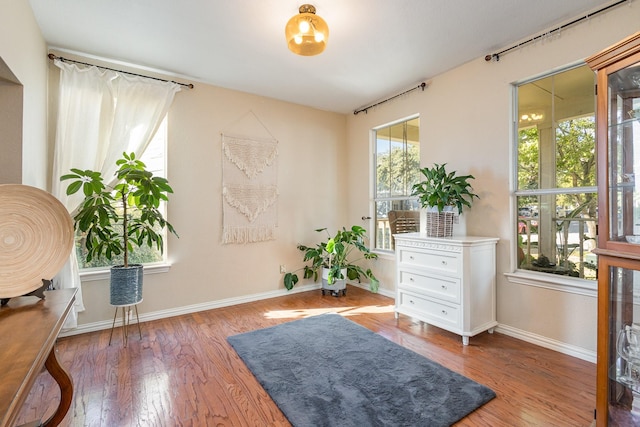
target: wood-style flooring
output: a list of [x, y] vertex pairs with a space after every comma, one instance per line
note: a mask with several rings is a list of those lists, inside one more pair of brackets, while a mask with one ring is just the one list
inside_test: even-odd
[[[470, 346], [463, 346], [460, 337], [403, 315], [395, 320], [392, 299], [350, 286], [345, 297], [322, 296], [320, 291], [306, 292], [245, 304], [143, 323], [141, 341], [136, 327], [131, 329], [127, 348], [123, 348], [122, 335], [116, 330], [110, 347], [108, 330], [62, 338], [58, 342], [58, 356], [73, 378], [75, 389], [72, 405], [63, 423], [68, 426], [290, 426], [286, 419], [226, 341], [228, 336], [326, 312], [336, 312], [393, 341], [493, 389], [497, 397], [459, 422], [455, 426], [589, 426], [593, 419], [596, 385], [594, 364], [497, 333], [484, 333], [470, 339]], [[54, 383], [44, 371], [38, 378], [21, 412], [19, 423], [43, 419], [54, 411], [59, 393]]]

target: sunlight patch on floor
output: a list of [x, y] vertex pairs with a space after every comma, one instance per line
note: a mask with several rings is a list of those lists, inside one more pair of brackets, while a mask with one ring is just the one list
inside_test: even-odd
[[352, 316], [362, 314], [392, 313], [394, 309], [393, 305], [388, 305], [382, 306], [374, 305], [372, 306], [352, 306], [328, 308], [306, 309], [280, 310], [273, 310], [266, 313], [265, 317], [269, 319], [281, 319], [285, 318], [290, 319], [303, 318], [326, 313], [337, 313], [346, 316]]

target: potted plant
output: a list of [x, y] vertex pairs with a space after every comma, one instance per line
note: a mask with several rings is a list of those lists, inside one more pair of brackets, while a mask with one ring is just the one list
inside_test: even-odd
[[445, 164], [434, 164], [432, 168], [427, 167], [419, 169], [426, 179], [413, 185], [412, 190], [412, 195], [417, 197], [421, 206], [427, 210], [427, 222], [426, 231], [428, 236], [437, 237], [447, 237], [452, 235], [453, 225], [454, 209], [457, 208], [457, 215], [461, 214], [464, 206], [470, 207], [474, 197], [479, 198], [474, 192], [468, 180], [475, 179], [473, 175], [457, 175], [456, 171], [446, 172]]
[[[343, 227], [332, 237], [326, 228], [316, 229], [315, 232], [326, 233], [327, 238], [313, 246], [298, 245], [298, 249], [304, 253], [303, 261], [309, 263], [299, 269], [304, 271], [303, 278], [317, 281], [320, 276], [318, 272], [322, 272], [322, 293], [328, 290], [335, 296], [339, 296], [340, 290], [344, 296], [346, 292], [346, 280], [358, 280], [362, 277], [368, 278], [370, 282], [370, 290], [377, 292], [379, 282], [370, 269], [365, 270], [354, 262], [364, 259], [377, 259], [377, 254], [371, 252], [365, 244], [366, 230], [362, 227], [353, 225], [349, 230]], [[290, 291], [299, 280], [297, 272], [289, 272], [284, 275], [284, 285]], [[360, 258], [352, 259], [351, 253], [360, 252]]]
[[135, 157], [134, 153], [123, 153], [123, 157], [115, 162], [119, 169], [115, 173], [117, 180], [113, 187], [106, 186], [100, 172], [89, 170], [71, 169], [71, 173], [60, 177], [61, 181], [70, 180], [66, 193], [70, 195], [82, 190], [85, 197], [74, 216], [74, 227], [84, 234], [84, 244], [86, 251], [86, 262], [103, 256], [109, 261], [118, 256], [123, 255], [123, 265], [111, 266], [110, 303], [117, 306], [135, 304], [142, 300], [142, 288], [143, 268], [141, 264], [129, 264], [129, 254], [134, 248], [144, 246], [155, 247], [162, 253], [164, 245], [162, 230], [166, 227], [169, 231], [177, 236], [176, 232], [171, 224], [165, 220], [159, 209], [160, 203], [168, 200], [168, 193], [174, 193], [166, 178], [154, 176], [146, 169], [146, 165]]

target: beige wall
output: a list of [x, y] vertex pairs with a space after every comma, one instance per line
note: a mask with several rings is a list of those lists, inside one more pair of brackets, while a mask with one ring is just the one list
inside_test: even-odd
[[[279, 264], [292, 268], [301, 265], [296, 243], [315, 243], [314, 228], [359, 224], [370, 226], [360, 218], [369, 214], [370, 153], [369, 129], [419, 112], [421, 120], [422, 163], [448, 162], [453, 168], [476, 175], [474, 186], [481, 198], [463, 217], [468, 234], [493, 235], [501, 238], [498, 248], [498, 320], [502, 325], [590, 351], [595, 351], [596, 298], [509, 283], [502, 274], [513, 271], [511, 255], [513, 225], [510, 213], [511, 83], [577, 62], [637, 30], [640, 6], [632, 3], [564, 31], [558, 39], [543, 41], [503, 56], [499, 62], [486, 63], [482, 57], [434, 78], [425, 92], [417, 91], [357, 116], [329, 113], [195, 82], [197, 88], [180, 92], [171, 108], [169, 126], [169, 178], [176, 192], [169, 206], [169, 217], [182, 237], [169, 239], [168, 248], [173, 266], [169, 272], [145, 277], [145, 298], [140, 307], [141, 314], [173, 310], [181, 307], [283, 291]], [[221, 183], [220, 132], [237, 130], [237, 122], [251, 110], [279, 142], [279, 227], [275, 241], [245, 245], [221, 245]], [[19, 6], [15, 14], [0, 14], [0, 54], [25, 85], [26, 111], [25, 139], [32, 179], [37, 184], [46, 150], [37, 143], [44, 133], [45, 100], [43, 70], [46, 66], [42, 41], [27, 6]], [[79, 325], [108, 322], [113, 314], [108, 302], [108, 284], [106, 280], [84, 283], [85, 311], [79, 315]], [[394, 290], [393, 258], [383, 258], [373, 264], [384, 291]], [[246, 127], [252, 133], [260, 128]]]
[[[168, 132], [169, 148], [168, 178], [175, 191], [168, 206], [168, 216], [181, 238], [169, 237], [168, 251], [172, 267], [169, 273], [145, 275], [144, 301], [139, 307], [141, 315], [252, 295], [282, 292], [284, 288], [279, 268], [282, 263], [290, 269], [302, 266], [301, 254], [296, 248], [298, 243], [313, 244], [316, 240], [315, 228], [328, 227], [333, 230], [344, 223], [346, 207], [338, 201], [346, 200], [345, 171], [346, 119], [344, 115], [326, 112], [195, 82], [195, 89], [179, 91], [169, 112]], [[274, 136], [278, 141], [278, 179], [279, 195], [277, 240], [251, 244], [221, 244], [222, 211], [221, 188], [221, 132], [260, 137]], [[83, 282], [83, 292], [86, 311], [79, 315], [79, 326], [111, 319], [113, 315], [108, 296], [108, 280]], [[49, 67], [52, 74], [58, 73], [54, 67]]]
[[[348, 215], [352, 218], [360, 217], [368, 208], [368, 159], [361, 154], [370, 151], [368, 131], [373, 127], [417, 113], [420, 117], [421, 160], [423, 165], [446, 162], [453, 169], [476, 176], [473, 186], [481, 197], [464, 216], [468, 235], [499, 236], [497, 264], [498, 278], [498, 320], [501, 325], [591, 352], [596, 350], [596, 299], [592, 297], [509, 283], [503, 273], [512, 272], [513, 221], [510, 207], [512, 83], [575, 63], [637, 31], [640, 20], [640, 5], [635, 3], [617, 8], [603, 16], [594, 17], [572, 28], [563, 30], [559, 37], [539, 42], [502, 56], [499, 62], [486, 62], [482, 57], [434, 78], [425, 92], [417, 91], [362, 114], [348, 117], [349, 155], [353, 165], [348, 174], [350, 203]], [[378, 261], [388, 265], [385, 269], [388, 273], [381, 286], [393, 288], [392, 259]]]
[[[9, 148], [12, 158], [10, 173], [3, 172], [3, 177], [8, 176], [13, 183], [19, 175], [22, 183], [46, 189], [47, 179], [46, 99], [47, 66], [46, 45], [27, 1], [0, 0], [0, 57], [10, 72], [23, 86], [23, 101], [15, 100], [16, 87], [3, 86], [2, 95], [10, 98], [12, 105], [23, 106], [22, 115], [22, 131], [17, 131], [13, 126], [9, 126], [14, 137], [21, 132], [22, 138], [22, 146], [21, 151], [14, 140]], [[15, 120], [20, 114], [13, 109], [10, 119]], [[3, 115], [0, 120], [8, 120], [7, 116]], [[9, 76], [8, 80], [15, 81]], [[7, 156], [9, 152], [2, 155]]]

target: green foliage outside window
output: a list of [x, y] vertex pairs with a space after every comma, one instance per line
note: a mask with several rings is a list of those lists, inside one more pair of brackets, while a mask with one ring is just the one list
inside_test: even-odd
[[392, 210], [417, 210], [418, 206], [416, 198], [411, 195], [413, 185], [420, 181], [420, 153], [419, 130], [419, 119], [418, 117], [379, 128], [375, 130], [375, 151], [374, 166], [375, 170], [374, 217], [374, 228], [372, 243], [376, 249], [391, 250], [390, 225], [388, 221], [388, 212]]
[[407, 195], [411, 193], [411, 189], [415, 183], [420, 182], [420, 157], [419, 146], [412, 144], [408, 144], [406, 150], [401, 147], [392, 148], [390, 152], [378, 154], [377, 159], [377, 180], [378, 184], [377, 191], [378, 195]]

